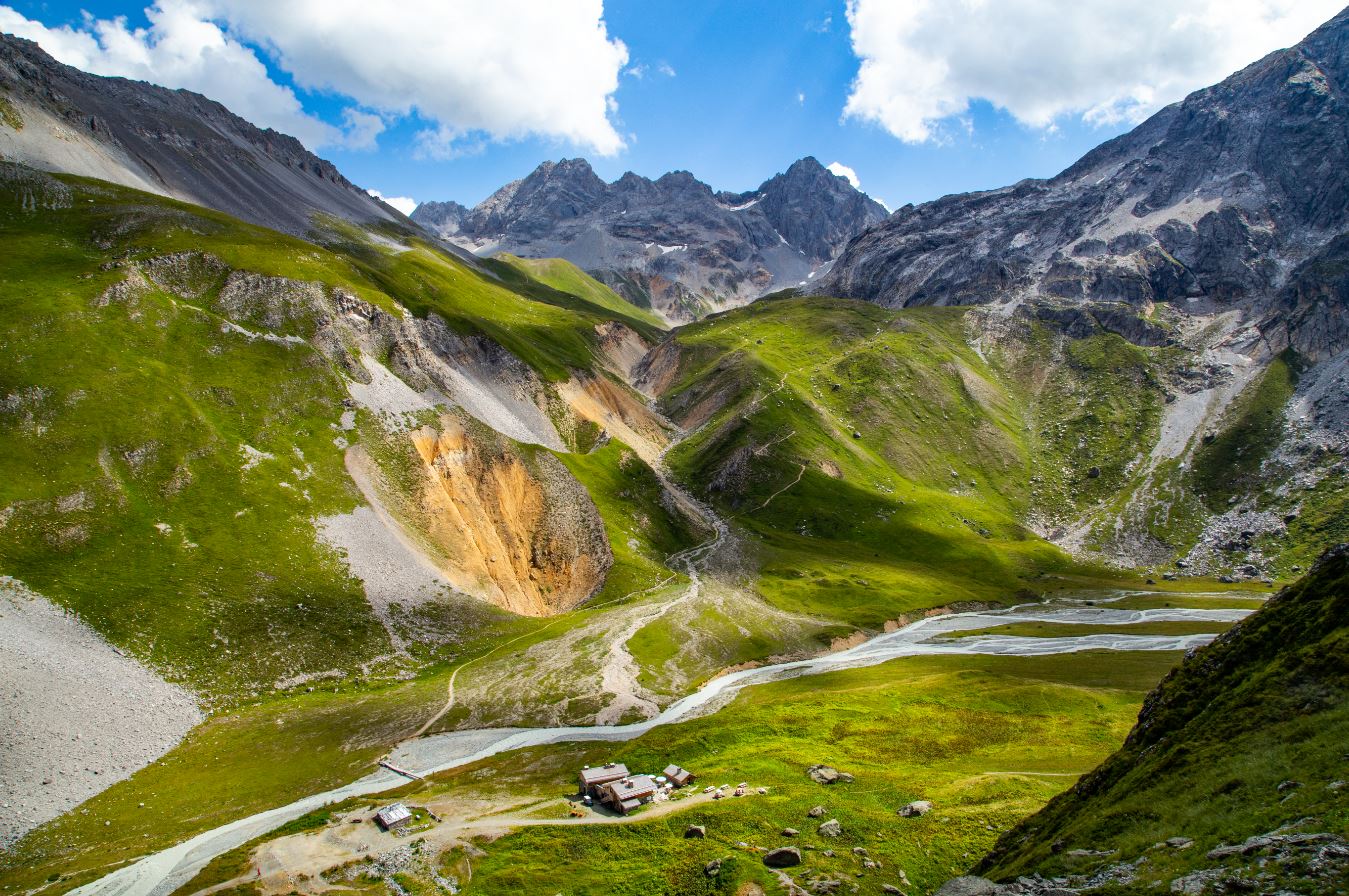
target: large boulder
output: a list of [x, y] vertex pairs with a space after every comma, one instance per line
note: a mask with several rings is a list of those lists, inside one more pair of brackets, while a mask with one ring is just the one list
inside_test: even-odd
[[996, 896], [1003, 890], [1000, 886], [982, 877], [962, 876], [947, 882], [936, 892], [935, 896]]
[[813, 765], [807, 771], [808, 776], [817, 783], [828, 785], [832, 785], [836, 783], [851, 783], [854, 779], [851, 774], [840, 772], [835, 768], [825, 765]]
[[835, 818], [820, 824], [817, 831], [821, 836], [833, 838], [839, 837], [842, 833], [842, 826]]
[[794, 847], [780, 847], [770, 851], [763, 856], [763, 863], [767, 866], [773, 868], [783, 868], [796, 866], [801, 864], [802, 860], [800, 850]]

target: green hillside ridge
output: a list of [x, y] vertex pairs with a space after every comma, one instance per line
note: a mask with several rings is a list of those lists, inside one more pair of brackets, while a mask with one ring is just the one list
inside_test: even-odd
[[610, 440], [586, 454], [559, 453], [558, 457], [584, 486], [595, 501], [605, 522], [614, 556], [614, 566], [607, 577], [603, 590], [591, 600], [595, 603], [605, 603], [654, 586], [668, 579], [681, 582], [685, 577], [664, 565], [666, 557], [696, 544], [708, 535], [695, 523], [664, 505], [664, 490], [652, 469], [627, 446], [615, 440]]
[[885, 310], [866, 303], [814, 298], [792, 298], [754, 304], [681, 329], [672, 337], [680, 352], [677, 376], [660, 397], [661, 406], [675, 421], [698, 427], [668, 458], [673, 471], [725, 510], [762, 544], [759, 589], [790, 609], [844, 616], [858, 625], [878, 627], [898, 613], [926, 605], [975, 600], [1006, 601], [1040, 575], [1078, 570], [1075, 564], [1020, 523], [1031, 510], [1033, 459], [1027, 443], [1024, 405], [1005, 377], [966, 344], [961, 309]]
[[493, 257], [498, 261], [524, 272], [528, 277], [562, 292], [584, 299], [621, 317], [634, 317], [659, 331], [669, 328], [662, 319], [648, 308], [640, 308], [632, 304], [610, 288], [565, 259], [555, 258], [522, 258], [508, 253], [504, 253]]
[[[1202, 870], [1214, 891], [1333, 893], [1349, 867], [1349, 784], [1345, 780], [1349, 723], [1349, 546], [1329, 551], [1309, 574], [1209, 646], [1191, 656], [1151, 694], [1122, 749], [1039, 813], [1003, 837], [979, 868], [990, 877], [1003, 880], [1027, 873], [1089, 875], [1111, 865], [1134, 865], [1129, 891], [1145, 892]], [[1326, 835], [1311, 844], [1339, 842], [1339, 852], [1323, 856], [1318, 867], [1307, 850], [1272, 844], [1229, 855], [1210, 851], [1270, 833]], [[1155, 846], [1177, 836], [1194, 842], [1182, 850]]]
[[[221, 309], [215, 300], [227, 271], [242, 270], [350, 292], [396, 315], [403, 305], [438, 314], [459, 330], [497, 338], [547, 379], [597, 367], [594, 326], [607, 319], [598, 310], [557, 307], [508, 291], [416, 237], [403, 252], [367, 245], [352, 257], [234, 221], [224, 215], [97, 182], [28, 173], [8, 165], [9, 190], [0, 194], [0, 228], [7, 250], [0, 267], [0, 331], [9, 350], [0, 362], [0, 393], [5, 394], [1, 499], [7, 536], [0, 548], [0, 569], [74, 610], [112, 640], [170, 676], [217, 700], [250, 694], [304, 672], [352, 670], [389, 652], [388, 638], [334, 552], [315, 539], [314, 519], [351, 510], [360, 499], [343, 469], [339, 422], [346, 398], [343, 370], [307, 343], [318, 324], [313, 311], [298, 304]], [[159, 278], [170, 290], [126, 272], [159, 259], [174, 259]], [[480, 628], [495, 611], [469, 605], [464, 630]], [[48, 209], [26, 210], [21, 198], [38, 190], [54, 196]]]

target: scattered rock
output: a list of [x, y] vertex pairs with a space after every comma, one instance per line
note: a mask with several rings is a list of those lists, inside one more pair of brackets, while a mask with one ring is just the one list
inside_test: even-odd
[[902, 817], [920, 817], [925, 815], [932, 811], [933, 807], [931, 801], [921, 800], [911, 802], [898, 810], [898, 814]]
[[853, 854], [855, 855], [864, 857], [868, 855], [867, 849], [859, 846], [852, 849]]
[[842, 826], [836, 819], [832, 819], [823, 823], [818, 827], [817, 832], [822, 836], [833, 838], [839, 837], [842, 833]]
[[704, 871], [707, 876], [716, 876], [720, 871], [722, 864], [722, 859], [714, 859], [705, 865]]
[[705, 826], [699, 825], [689, 825], [683, 834], [686, 839], [706, 839], [706, 831]]
[[1277, 785], [1277, 792], [1282, 793], [1299, 788], [1303, 785], [1299, 782], [1291, 780], [1286, 780]]
[[883, 893], [890, 894], [902, 894], [903, 892], [900, 888], [892, 884], [883, 884], [881, 889]]
[[778, 868], [793, 867], [801, 864], [801, 853], [796, 847], [780, 847], [770, 851], [764, 855], [763, 862], [767, 867]]
[[806, 771], [810, 778], [820, 784], [831, 785], [838, 783], [850, 783], [855, 779], [851, 774], [840, 772], [835, 768], [824, 765], [813, 765]]
[[1098, 466], [1093, 466], [1088, 470], [1087, 474], [1088, 478], [1092, 479], [1096, 479], [1100, 477], [1101, 471]]
[[1295, 834], [1267, 834], [1250, 837], [1241, 844], [1220, 846], [1206, 853], [1209, 859], [1214, 860], [1240, 855], [1247, 855], [1269, 849], [1288, 846], [1297, 846], [1332, 841], [1336, 839], [1333, 835], [1326, 833], [1297, 833]]
[[962, 876], [949, 881], [936, 891], [936, 896], [997, 896], [1000, 890], [999, 886], [984, 878], [971, 876]]
[[782, 836], [790, 837], [794, 837], [798, 836], [800, 832], [796, 829], [788, 827], [781, 831]]
[[807, 816], [811, 818], [821, 818], [826, 812], [825, 807], [816, 805], [807, 812]]
[[1170, 848], [1179, 850], [1186, 849], [1193, 845], [1193, 839], [1182, 837], [1173, 837], [1165, 840], [1165, 845]]

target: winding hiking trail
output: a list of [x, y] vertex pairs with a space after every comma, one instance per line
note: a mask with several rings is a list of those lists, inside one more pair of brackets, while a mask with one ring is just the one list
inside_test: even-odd
[[[743, 688], [780, 679], [874, 665], [902, 657], [924, 655], [985, 655], [1034, 656], [1094, 650], [1186, 650], [1208, 643], [1215, 635], [1156, 636], [1106, 633], [1066, 637], [1017, 637], [989, 634], [943, 639], [942, 635], [1021, 622], [1085, 623], [1115, 627], [1147, 622], [1174, 621], [1235, 622], [1249, 614], [1250, 610], [1173, 608], [1141, 610], [1114, 609], [1107, 598], [1090, 606], [1079, 603], [1023, 605], [1002, 610], [933, 616], [892, 632], [881, 634], [844, 651], [738, 671], [713, 679], [651, 719], [624, 725], [456, 730], [403, 742], [390, 756], [394, 764], [424, 776], [477, 762], [514, 749], [573, 741], [626, 741], [640, 736], [653, 728], [711, 712], [734, 697]], [[404, 776], [382, 768], [352, 783], [232, 822], [134, 862], [72, 892], [81, 896], [165, 896], [188, 881], [213, 858], [325, 804], [391, 789], [406, 783]]]

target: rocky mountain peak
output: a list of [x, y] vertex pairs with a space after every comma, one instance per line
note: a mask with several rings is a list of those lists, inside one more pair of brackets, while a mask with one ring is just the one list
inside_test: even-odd
[[479, 252], [505, 251], [527, 257], [563, 257], [598, 275], [640, 305], [653, 305], [673, 319], [684, 319], [716, 307], [742, 302], [774, 290], [807, 282], [837, 255], [849, 238], [886, 215], [882, 207], [808, 157], [747, 193], [717, 192], [686, 170], [668, 172], [654, 181], [629, 171], [612, 184], [605, 183], [583, 158], [544, 163], [523, 179], [507, 185], [465, 215], [439, 204], [426, 203], [414, 212], [413, 219], [448, 239]]
[[812, 157], [806, 157], [792, 164], [787, 171], [768, 180], [758, 190], [765, 213], [775, 228], [791, 244], [800, 248], [813, 260], [824, 262], [836, 257], [857, 231], [855, 222], [862, 220], [869, 226], [885, 219], [887, 213], [884, 207], [857, 190], [844, 178], [832, 173]]

